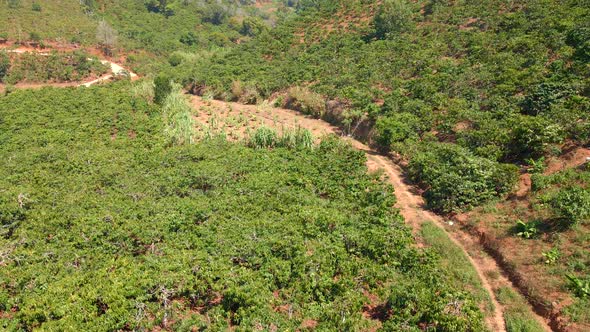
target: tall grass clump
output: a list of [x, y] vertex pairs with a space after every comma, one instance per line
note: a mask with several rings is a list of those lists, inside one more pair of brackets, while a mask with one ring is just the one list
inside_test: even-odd
[[282, 147], [291, 148], [296, 148], [313, 149], [313, 136], [309, 130], [299, 127], [295, 129], [284, 129], [279, 140], [278, 145]]
[[155, 94], [155, 86], [153, 81], [151, 80], [142, 80], [133, 86], [132, 90], [133, 96], [137, 98], [141, 98], [145, 100], [149, 103], [153, 103], [154, 102]]
[[260, 149], [265, 148], [272, 148], [276, 146], [278, 140], [278, 136], [276, 131], [270, 128], [266, 127], [259, 127], [250, 138], [249, 145], [254, 148]]
[[173, 84], [172, 90], [168, 95], [165, 100], [162, 108], [165, 125], [165, 133], [170, 139], [173, 144], [181, 145], [186, 144], [191, 144], [195, 142], [194, 133], [194, 120], [192, 116], [192, 109], [187, 99], [183, 93], [180, 86], [176, 84]]
[[279, 147], [294, 149], [300, 148], [303, 149], [312, 149], [314, 140], [313, 136], [309, 130], [299, 127], [296, 129], [284, 129], [280, 135], [273, 129], [266, 127], [259, 127], [250, 137], [249, 146], [259, 149], [266, 148], [281, 148]]

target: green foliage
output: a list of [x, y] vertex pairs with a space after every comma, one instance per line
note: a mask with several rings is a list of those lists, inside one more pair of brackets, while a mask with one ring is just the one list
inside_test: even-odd
[[577, 224], [590, 218], [590, 192], [586, 189], [576, 186], [572, 186], [567, 188], [562, 189], [550, 202], [555, 214], [567, 224]]
[[529, 173], [534, 174], [540, 174], [544, 172], [546, 168], [545, 163], [545, 159], [546, 158], [542, 157], [536, 160], [531, 158], [527, 160], [526, 159], [526, 163], [531, 167], [528, 170]]
[[264, 32], [268, 30], [268, 26], [264, 22], [263, 20], [257, 17], [247, 17], [242, 21], [242, 26], [239, 32], [244, 35], [252, 37], [259, 35]]
[[192, 108], [188, 100], [188, 98], [183, 92], [180, 86], [173, 84], [172, 83], [171, 90], [167, 95], [162, 106], [162, 113], [165, 126], [164, 131], [166, 135], [170, 139], [171, 143], [176, 145], [191, 144], [195, 142], [194, 133], [195, 125], [192, 112]]
[[376, 32], [376, 36], [379, 38], [383, 38], [394, 37], [403, 32], [411, 28], [412, 24], [412, 11], [411, 4], [403, 0], [384, 0], [382, 3], [374, 18], [374, 24]]
[[522, 116], [515, 119], [512, 134], [511, 150], [514, 156], [529, 156], [533, 158], [542, 156], [547, 152], [550, 145], [562, 142], [564, 138], [564, 132], [560, 126], [545, 118], [533, 116]]
[[431, 140], [461, 145], [479, 158], [519, 164], [529, 158], [537, 159], [557, 149], [565, 140], [580, 145], [586, 144], [590, 136], [587, 62], [583, 56], [590, 8], [577, 1], [506, 3], [501, 1], [481, 2], [457, 1], [428, 1], [420, 4], [401, 0], [381, 2], [329, 0], [297, 2], [297, 15], [287, 16], [272, 29], [229, 51], [221, 57], [212, 57], [195, 65], [192, 82], [197, 89], [212, 88], [219, 97], [233, 90], [232, 82], [239, 81], [242, 86], [255, 86], [263, 100], [296, 86], [302, 86], [323, 98], [331, 114], [335, 109], [339, 117], [333, 117], [345, 130], [364, 118], [367, 125], [376, 125], [363, 131], [368, 141], [376, 141], [383, 147], [405, 153], [428, 132]]
[[409, 139], [417, 139], [421, 131], [421, 120], [416, 115], [409, 113], [403, 112], [401, 113], [396, 113], [386, 117], [382, 117], [378, 118], [374, 127], [376, 132], [375, 139], [377, 143], [384, 148], [390, 148], [395, 143], [404, 142]]
[[587, 26], [578, 26], [573, 29], [568, 33], [568, 37], [567, 39], [568, 43], [576, 49], [576, 55], [582, 60], [586, 61], [590, 60], [590, 26], [586, 25]]
[[[381, 294], [394, 312], [403, 312], [404, 324], [399, 315], [390, 316], [385, 324], [417, 328], [426, 324], [448, 332], [466, 327], [480, 331], [484, 319], [470, 296], [444, 282], [445, 271], [439, 269], [435, 257], [415, 247], [412, 235], [395, 209], [392, 189], [367, 172], [365, 155], [335, 138], [324, 140], [315, 149], [251, 149], [242, 145], [218, 141], [179, 146], [170, 145], [158, 107], [140, 99], [129, 82], [83, 89], [20, 90], [0, 99], [0, 188], [0, 211], [2, 230], [0, 241], [0, 328], [7, 330], [81, 330], [108, 331], [132, 328], [140, 330], [228, 329], [230, 324], [240, 330], [268, 329], [297, 330], [305, 319], [316, 320], [325, 330], [363, 330], [369, 323], [362, 313], [366, 293]], [[277, 308], [292, 304], [292, 318]], [[309, 134], [301, 133], [301, 143], [310, 148]], [[451, 311], [447, 310], [449, 303], [461, 303]], [[176, 90], [167, 97], [167, 101], [178, 97]]]
[[566, 84], [562, 83], [544, 82], [534, 87], [528, 96], [527, 95], [523, 103], [523, 110], [526, 114], [533, 115], [537, 115], [542, 114], [548, 111], [552, 105], [556, 103], [561, 99], [571, 95], [575, 92]]
[[566, 276], [570, 283], [570, 287], [576, 296], [583, 298], [586, 297], [590, 297], [590, 281], [588, 280], [583, 280], [577, 277], [567, 274]]
[[63, 82], [80, 81], [92, 76], [100, 76], [108, 71], [109, 67], [103, 64], [95, 57], [83, 51], [78, 51], [69, 54], [53, 52], [48, 55], [43, 55], [32, 53], [14, 54], [8, 55], [5, 53], [0, 54], [0, 78], [4, 70], [4, 81], [11, 84], [15, 84], [21, 82]]
[[284, 101], [284, 106], [301, 112], [305, 114], [309, 114], [320, 118], [324, 115], [326, 111], [326, 107], [324, 99], [322, 96], [309, 90], [308, 88], [302, 87], [293, 87], [288, 90], [286, 98]]
[[539, 234], [539, 222], [535, 221], [528, 222], [526, 223], [520, 219], [516, 221], [515, 231], [516, 235], [521, 237], [525, 239], [531, 239], [536, 238]]
[[432, 209], [443, 212], [449, 212], [466, 209], [477, 205], [510, 191], [516, 182], [518, 174], [516, 166], [496, 163], [484, 158], [475, 156], [465, 149], [451, 144], [432, 144], [424, 147], [413, 155], [408, 166], [408, 173], [411, 179], [426, 189], [424, 195], [428, 204]]
[[160, 105], [163, 105], [165, 101], [168, 96], [172, 91], [172, 81], [170, 77], [164, 74], [159, 74], [154, 80], [154, 102]]
[[1, 50], [0, 55], [0, 82], [3, 82], [5, 77], [8, 73], [10, 69], [11, 64], [10, 62], [10, 58], [6, 52]]
[[548, 251], [541, 253], [544, 258], [545, 265], [546, 264], [551, 265], [556, 263], [559, 259], [561, 255], [559, 248], [555, 247]]
[[539, 222], [535, 221], [528, 222], [526, 223], [521, 220], [517, 220], [515, 227], [515, 231], [516, 235], [525, 239], [529, 239], [536, 238], [539, 234]]

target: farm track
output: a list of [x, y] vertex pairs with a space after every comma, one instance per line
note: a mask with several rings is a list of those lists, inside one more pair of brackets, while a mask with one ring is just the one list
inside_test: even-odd
[[[505, 275], [503, 270], [493, 257], [486, 254], [480, 243], [478, 238], [461, 229], [457, 229], [459, 225], [447, 222], [441, 217], [425, 209], [425, 204], [423, 199], [412, 186], [408, 184], [403, 175], [403, 170], [388, 157], [380, 154], [358, 140], [343, 135], [340, 129], [324, 121], [308, 117], [296, 111], [278, 108], [264, 110], [257, 106], [211, 100], [205, 101], [197, 96], [191, 96], [191, 103], [198, 112], [194, 119], [201, 124], [210, 124], [211, 115], [203, 113], [204, 109], [228, 110], [216, 113], [221, 117], [216, 121], [223, 121], [223, 117], [239, 114], [244, 114], [251, 119], [258, 118], [258, 123], [278, 129], [301, 127], [310, 130], [316, 137], [328, 134], [335, 134], [347, 141], [355, 148], [364, 152], [367, 157], [367, 166], [370, 171], [382, 170], [387, 177], [387, 181], [394, 187], [397, 201], [396, 206], [420, 243], [419, 232], [422, 224], [429, 221], [445, 232], [453, 243], [462, 250], [479, 277], [482, 286], [488, 294], [494, 308], [493, 313], [487, 317], [487, 323], [491, 331], [506, 331], [503, 307], [496, 298], [495, 290], [505, 287], [512, 289], [515, 293], [521, 293]], [[529, 307], [531, 314], [543, 327], [545, 331], [552, 331], [546, 319], [536, 314], [532, 307]]]
[[[21, 83], [16, 85], [17, 88], [40, 88], [44, 86], [69, 87], [72, 86], [82, 86], [89, 87], [96, 84], [107, 81], [120, 74], [128, 73], [130, 79], [134, 80], [138, 78], [138, 75], [131, 71], [126, 69], [121, 65], [109, 60], [102, 59], [100, 62], [110, 67], [110, 72], [103, 75], [93, 80], [85, 82], [75, 82], [53, 83], [43, 84], [45, 83]], [[28, 48], [20, 48], [12, 49], [0, 48], [0, 51], [4, 50], [8, 53], [20, 54], [29, 53], [35, 53], [39, 55], [46, 56], [50, 55], [50, 53], [35, 50]]]

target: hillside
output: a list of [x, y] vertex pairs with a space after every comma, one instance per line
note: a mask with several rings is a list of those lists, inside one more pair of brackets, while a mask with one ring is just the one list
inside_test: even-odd
[[[482, 315], [471, 296], [445, 282], [448, 271], [441, 270], [435, 254], [415, 247], [413, 238], [393, 206], [392, 190], [367, 172], [363, 155], [334, 138], [325, 138], [316, 148], [253, 149], [218, 138], [195, 145], [169, 146], [158, 108], [133, 95], [127, 82], [109, 86], [84, 89], [51, 89], [18, 91], [0, 99], [2, 180], [1, 205], [0, 327], [10, 330], [115, 330], [152, 329], [188, 330], [192, 327], [215, 329], [237, 328], [246, 329], [367, 329], [378, 323], [389, 328], [432, 324], [444, 330], [483, 330]], [[379, 321], [364, 313], [366, 302], [383, 300]], [[448, 303], [459, 304], [449, 312]]]
[[163, 331], [229, 330], [246, 331], [419, 331], [584, 332], [590, 329], [590, 63], [590, 2], [586, 0], [492, 0], [487, 2], [438, 0], [58, 0], [0, 0], [0, 331]]
[[[197, 93], [250, 103], [270, 98], [274, 102], [338, 124], [348, 133], [360, 137], [383, 151], [392, 153], [404, 164], [409, 179], [421, 189], [429, 208], [462, 223], [474, 234], [485, 233], [493, 239], [489, 250], [501, 257], [513, 279], [546, 316], [564, 318], [573, 330], [584, 330], [590, 323], [585, 313], [590, 266], [587, 260], [590, 208], [590, 197], [584, 157], [573, 163], [567, 162], [574, 151], [586, 151], [590, 140], [590, 55], [588, 46], [590, 5], [587, 1], [489, 1], [483, 3], [456, 1], [391, 1], [369, 4], [359, 1], [302, 2], [297, 16], [283, 22], [271, 31], [212, 60], [189, 63], [177, 72], [182, 80]], [[545, 172], [554, 162], [567, 164], [556, 174]]]

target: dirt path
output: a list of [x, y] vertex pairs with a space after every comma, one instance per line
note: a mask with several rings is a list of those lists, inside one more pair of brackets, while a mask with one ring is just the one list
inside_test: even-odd
[[[493, 314], [486, 318], [491, 331], [506, 331], [503, 306], [497, 300], [494, 290], [503, 287], [507, 287], [519, 293], [512, 283], [502, 274], [502, 270], [493, 258], [483, 252], [478, 239], [459, 229], [458, 226], [425, 209], [423, 199], [404, 179], [403, 170], [388, 157], [381, 155], [362, 143], [350, 137], [342, 137], [356, 148], [365, 152], [367, 156], [367, 166], [370, 171], [383, 170], [388, 180], [394, 187], [397, 200], [396, 206], [414, 233], [418, 235], [422, 224], [428, 220], [445, 232], [453, 243], [465, 253], [467, 258], [477, 273], [483, 287], [489, 295], [494, 307]], [[294, 111], [266, 106], [258, 106], [229, 103], [213, 100], [205, 101], [196, 96], [192, 96], [191, 101], [198, 113], [195, 117], [196, 121], [202, 126], [210, 126], [214, 124], [217, 128], [224, 128], [231, 131], [241, 133], [254, 129], [258, 126], [263, 125], [280, 130], [286, 128], [300, 127], [310, 130], [316, 137], [328, 134], [343, 135], [340, 129], [321, 120], [311, 118]], [[546, 320], [530, 310], [532, 314], [546, 331], [551, 331]], [[239, 125], [231, 119], [244, 117], [248, 120]], [[223, 123], [232, 123], [224, 127]]]
[[[31, 84], [27, 83], [17, 84], [15, 88], [38, 88], [46, 86], [64, 87], [73, 86], [82, 86], [89, 87], [95, 84], [110, 80], [114, 77], [120, 75], [128, 74], [131, 80], [137, 79], [138, 75], [120, 65], [120, 64], [104, 59], [100, 62], [110, 66], [110, 72], [94, 80], [86, 82], [75, 82], [53, 83], [38, 83]], [[51, 54], [47, 52], [37, 51], [33, 49], [22, 47], [24, 48], [8, 49], [5, 52], [18, 54], [29, 53], [37, 53], [38, 55], [47, 56]], [[0, 51], [5, 49], [7, 48], [0, 48]]]

